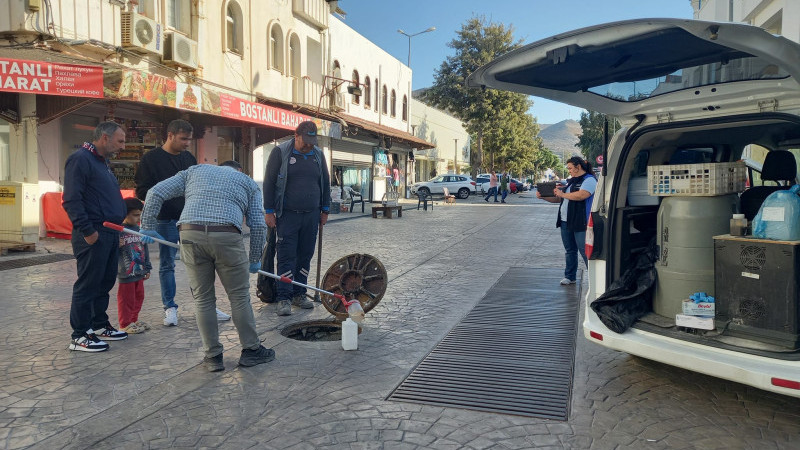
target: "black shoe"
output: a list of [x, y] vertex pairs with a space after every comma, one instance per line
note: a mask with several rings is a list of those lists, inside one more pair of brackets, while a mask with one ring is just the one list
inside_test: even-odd
[[483, 199], [487, 202], [489, 201], [488, 198]]
[[501, 201], [501, 203], [506, 203], [506, 201]]
[[109, 349], [109, 345], [105, 342], [101, 341], [94, 333], [89, 333], [76, 339], [72, 339], [68, 349], [73, 351], [96, 352], [105, 351]]
[[280, 300], [278, 303], [276, 310], [276, 314], [279, 316], [287, 316], [292, 314], [291, 308], [291, 304], [289, 300]]
[[220, 354], [213, 357], [204, 357], [203, 364], [209, 372], [216, 372], [223, 371], [225, 368], [223, 362], [223, 356], [221, 352]]
[[299, 294], [293, 296], [291, 301], [292, 305], [304, 309], [314, 309], [314, 303], [304, 294]]
[[239, 365], [242, 366], [249, 367], [269, 362], [275, 358], [275, 354], [274, 350], [265, 348], [262, 344], [256, 349], [242, 349]]
[[99, 339], [106, 341], [110, 341], [121, 340], [127, 339], [129, 333], [122, 331], [117, 330], [108, 323], [105, 327], [95, 331], [95, 333]]
[[498, 200], [494, 200], [494, 202], [500, 202]]

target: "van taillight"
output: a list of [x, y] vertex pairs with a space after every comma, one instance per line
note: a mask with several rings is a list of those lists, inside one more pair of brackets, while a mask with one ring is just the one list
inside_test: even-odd
[[775, 386], [787, 388], [791, 389], [800, 390], [800, 382], [773, 377], [771, 380], [771, 384]]
[[600, 341], [603, 341], [603, 335], [599, 333], [594, 331], [590, 331], [590, 335], [591, 337]]
[[590, 213], [588, 220], [585, 236], [585, 255], [587, 259], [591, 259], [594, 247], [594, 239], [593, 218]]

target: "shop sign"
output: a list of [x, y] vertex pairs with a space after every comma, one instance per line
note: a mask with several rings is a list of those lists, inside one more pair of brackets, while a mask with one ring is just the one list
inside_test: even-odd
[[222, 116], [245, 121], [278, 128], [294, 130], [302, 121], [313, 120], [309, 117], [295, 112], [282, 109], [259, 103], [249, 101], [225, 94], [219, 94], [220, 99], [221, 113]]
[[0, 187], [0, 205], [14, 205], [16, 200], [15, 197], [16, 196], [15, 187], [2, 186], [4, 187]]
[[104, 97], [103, 88], [103, 69], [99, 67], [11, 59], [5, 58], [0, 58], [0, 91], [51, 95], [100, 98]]

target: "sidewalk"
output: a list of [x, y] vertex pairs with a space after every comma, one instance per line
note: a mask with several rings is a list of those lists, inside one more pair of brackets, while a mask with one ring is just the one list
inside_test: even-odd
[[[203, 357], [183, 264], [176, 265], [180, 326], [161, 327], [162, 312], [157, 276], [147, 281], [142, 318], [155, 326], [149, 331], [112, 344], [108, 352], [93, 354], [68, 351], [70, 295], [75, 276], [75, 260], [10, 270], [0, 271], [4, 292], [0, 307], [0, 335], [5, 345], [0, 364], [0, 448], [138, 449], [143, 448], [309, 449], [520, 448], [796, 448], [800, 443], [800, 401], [758, 391], [743, 386], [608, 351], [578, 336], [570, 418], [564, 422], [390, 401], [385, 398], [510, 267], [563, 268], [563, 248], [553, 221], [557, 208], [526, 195], [511, 196], [507, 205], [487, 204], [477, 197], [422, 212], [410, 207], [401, 219], [371, 219], [367, 212], [334, 214], [325, 229], [322, 259], [323, 274], [334, 261], [351, 253], [370, 253], [386, 266], [390, 281], [382, 301], [366, 317], [357, 352], [344, 352], [338, 342], [302, 342], [283, 337], [279, 330], [297, 322], [331, 317], [321, 306], [282, 317], [254, 296], [255, 275], [251, 279], [256, 323], [264, 345], [276, 349], [275, 361], [250, 368], [236, 367], [240, 349], [233, 323], [220, 323], [226, 371], [208, 374], [199, 364]], [[227, 299], [219, 284], [219, 308], [229, 312]], [[115, 289], [108, 314], [116, 319]], [[63, 246], [45, 240], [41, 248]], [[553, 296], [565, 287], [553, 286]]]

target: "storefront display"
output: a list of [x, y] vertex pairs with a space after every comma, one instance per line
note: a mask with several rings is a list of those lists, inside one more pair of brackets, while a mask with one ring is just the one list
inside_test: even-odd
[[127, 132], [126, 143], [125, 147], [111, 163], [112, 171], [117, 178], [121, 189], [135, 189], [135, 174], [139, 161], [146, 151], [155, 147], [159, 146], [162, 142], [159, 136], [164, 125], [158, 122], [134, 120], [128, 120], [121, 118], [115, 118], [114, 121], [124, 126]]

